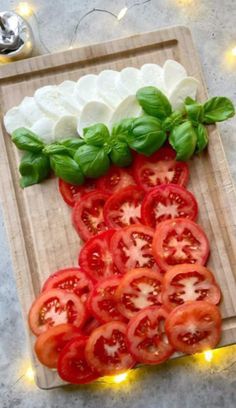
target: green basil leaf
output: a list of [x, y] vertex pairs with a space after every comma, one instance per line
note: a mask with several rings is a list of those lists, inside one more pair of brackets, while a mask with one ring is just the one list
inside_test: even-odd
[[58, 144], [60, 143], [54, 142], [56, 143], [53, 143], [44, 147], [43, 151], [42, 151], [44, 154], [49, 156], [53, 154], [63, 154], [67, 155], [68, 154], [68, 150], [65, 146]]
[[85, 142], [80, 138], [75, 138], [71, 139], [67, 139], [52, 143], [52, 144], [44, 146], [43, 153], [47, 155], [57, 154], [61, 154], [70, 155], [72, 158], [79, 147], [85, 144]]
[[167, 131], [171, 131], [173, 128], [183, 122], [183, 116], [181, 112], [175, 111], [167, 118], [166, 118], [162, 124], [163, 129]]
[[177, 153], [176, 158], [176, 160], [185, 161], [189, 159], [193, 154], [195, 150], [197, 141], [197, 136], [195, 131], [190, 121], [186, 121], [173, 129], [169, 138], [169, 141], [171, 145], [176, 152]]
[[204, 111], [203, 106], [202, 104], [195, 102], [196, 103], [186, 104], [185, 105], [185, 109], [189, 120], [195, 125], [202, 122], [203, 120]]
[[113, 125], [111, 136], [112, 140], [117, 140], [118, 138], [121, 142], [122, 141], [126, 142], [128, 135], [132, 128], [133, 123], [135, 119], [133, 118], [127, 118]]
[[38, 138], [36, 134], [28, 129], [24, 128], [17, 128], [12, 134], [12, 139], [13, 143], [17, 146], [18, 149], [27, 151], [36, 152], [41, 152], [44, 147], [44, 143]]
[[208, 144], [208, 134], [207, 130], [205, 126], [199, 123], [196, 129], [197, 139], [196, 149], [196, 153], [199, 153], [205, 149]]
[[110, 135], [108, 129], [104, 124], [100, 123], [99, 123], [84, 129], [83, 130], [84, 141], [88, 144], [94, 146], [102, 147], [109, 142]]
[[79, 138], [71, 138], [65, 139], [58, 141], [59, 144], [66, 147], [67, 148], [75, 151], [81, 146], [85, 144], [85, 142], [82, 138], [78, 137]]
[[168, 117], [172, 112], [172, 108], [170, 103], [166, 96], [158, 89], [152, 86], [148, 86], [140, 89], [138, 91], [136, 95], [139, 102], [144, 111], [149, 115], [154, 116], [162, 120]]
[[216, 122], [220, 122], [232, 117], [235, 115], [235, 109], [233, 104], [231, 100], [225, 97], [213, 97], [205, 103], [204, 104], [204, 114], [203, 119], [204, 123], [209, 124], [215, 123]]
[[130, 165], [132, 162], [133, 158], [130, 150], [128, 145], [124, 142], [117, 139], [117, 140], [113, 142], [112, 148], [110, 154], [111, 161], [116, 165], [120, 167], [124, 167]]
[[56, 176], [71, 184], [83, 184], [84, 180], [84, 177], [80, 167], [76, 161], [72, 158], [69, 156], [62, 154], [55, 154], [50, 156], [50, 163], [53, 170]]
[[166, 140], [166, 133], [162, 129], [160, 120], [154, 117], [148, 116], [141, 116], [133, 121], [132, 128], [128, 136], [128, 145], [134, 150], [138, 152], [147, 156], [151, 155], [163, 145]]
[[103, 175], [108, 171], [110, 164], [109, 158], [106, 152], [103, 148], [95, 146], [89, 145], [84, 145], [79, 148], [75, 154], [74, 159], [80, 166], [85, 176], [91, 178], [97, 178]]
[[196, 104], [197, 102], [197, 101], [188, 96], [189, 97], [186, 97], [184, 104], [185, 102], [185, 106], [186, 105]]
[[24, 156], [22, 157], [21, 162], [19, 168], [20, 173], [22, 177], [20, 180], [20, 184], [22, 188], [35, 184], [39, 183], [43, 180], [47, 178], [50, 172], [50, 166], [49, 159], [41, 153], [30, 152], [26, 152]]

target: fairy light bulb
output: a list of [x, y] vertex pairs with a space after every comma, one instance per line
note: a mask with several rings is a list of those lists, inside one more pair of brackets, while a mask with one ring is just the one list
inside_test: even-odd
[[119, 374], [113, 377], [112, 378], [113, 382], [117, 384], [124, 382], [128, 377], [128, 372], [124, 372], [124, 373]]
[[126, 14], [128, 10], [128, 9], [129, 8], [125, 7], [121, 9], [117, 16], [118, 21], [120, 21]]
[[32, 7], [26, 2], [20, 2], [17, 7], [16, 9], [17, 13], [23, 17], [29, 17], [33, 12]]
[[212, 358], [213, 358], [213, 354], [212, 350], [208, 350], [204, 352], [204, 357], [207, 362], [211, 362]]
[[28, 382], [33, 383], [34, 381], [34, 372], [31, 366], [29, 366], [26, 371], [25, 373], [25, 377]]
[[232, 56], [236, 57], [236, 46], [232, 48], [231, 52]]

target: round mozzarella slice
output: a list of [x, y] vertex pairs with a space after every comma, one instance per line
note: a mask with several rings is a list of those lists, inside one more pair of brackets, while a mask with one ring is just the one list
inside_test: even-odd
[[137, 90], [142, 87], [144, 86], [141, 73], [137, 68], [131, 67], [127, 67], [122, 70], [116, 82], [116, 87], [118, 91], [122, 98], [127, 96], [136, 94]]
[[40, 109], [41, 109], [47, 114], [51, 116], [56, 119], [69, 114], [71, 113], [70, 105], [67, 101], [66, 98], [63, 98], [57, 86], [45, 86], [41, 88], [40, 88], [35, 92], [34, 97], [36, 102]]
[[84, 105], [87, 102], [100, 100], [99, 95], [98, 97], [97, 82], [97, 75], [91, 74], [83, 76], [79, 79], [75, 87], [74, 96], [76, 100], [80, 103]]
[[167, 91], [169, 95], [170, 93], [181, 80], [187, 77], [187, 73], [184, 67], [176, 61], [174, 60], [167, 60], [164, 65], [163, 67], [164, 85], [167, 90]]
[[118, 106], [115, 110], [110, 120], [109, 127], [111, 127], [116, 123], [126, 118], [130, 118], [140, 116], [142, 112], [142, 109], [139, 104], [135, 96], [133, 95], [129, 95], [131, 96], [126, 97]]
[[36, 100], [32, 97], [25, 97], [19, 106], [19, 109], [29, 122], [31, 126], [42, 117], [46, 117], [45, 113], [41, 110], [35, 101]]
[[108, 107], [105, 103], [97, 101], [91, 101], [86, 104], [82, 110], [81, 115], [78, 121], [77, 129], [80, 136], [83, 137], [83, 129], [89, 126], [93, 125], [97, 123], [103, 123], [106, 125], [108, 125], [110, 121], [113, 111], [112, 109]]
[[199, 83], [199, 81], [192, 77], [186, 77], [179, 82], [170, 94], [169, 96], [169, 100], [174, 110], [179, 110], [184, 106], [184, 102], [185, 100], [188, 96], [195, 100], [196, 96], [197, 90]]
[[69, 95], [70, 97], [73, 93], [75, 89], [76, 83], [75, 81], [67, 80], [65, 80], [65, 81], [58, 85], [58, 87], [59, 91], [63, 93], [65, 95]]
[[164, 90], [163, 73], [163, 69], [159, 65], [149, 63], [151, 64], [145, 64], [141, 67], [141, 71], [142, 79], [144, 86], [154, 86], [161, 90]]
[[104, 101], [106, 103], [114, 108], [119, 104], [122, 100], [121, 96], [118, 94], [116, 86], [116, 82], [117, 82], [120, 75], [120, 73], [116, 71], [112, 70], [104, 70], [98, 75], [97, 80], [97, 85], [98, 93]]
[[18, 129], [16, 128], [24, 127], [28, 128], [30, 127], [30, 123], [23, 114], [19, 108], [20, 107], [12, 107], [5, 115], [3, 120], [6, 129], [9, 134], [12, 134], [14, 130]]
[[53, 130], [54, 134], [54, 139], [56, 140], [68, 138], [74, 138], [78, 137], [77, 126], [77, 121], [78, 121], [77, 117], [72, 115], [67, 115], [69, 116], [64, 116], [59, 119], [56, 123]]
[[63, 101], [68, 110], [74, 115], [79, 115], [83, 106], [83, 105], [79, 100], [74, 97], [74, 93], [76, 84], [76, 82], [68, 80], [67, 80], [63, 82], [58, 86], [58, 89], [61, 95]]
[[55, 121], [49, 118], [48, 118], [45, 117], [40, 119], [36, 122], [34, 124], [31, 128], [32, 131], [41, 139], [46, 143], [52, 143], [50, 142], [54, 141], [54, 131]]

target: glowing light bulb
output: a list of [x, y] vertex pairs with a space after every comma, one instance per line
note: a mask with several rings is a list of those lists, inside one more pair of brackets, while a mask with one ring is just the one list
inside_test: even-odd
[[28, 381], [32, 383], [33, 381], [34, 383], [34, 372], [32, 368], [33, 367], [28, 367], [25, 373], [25, 377]]
[[16, 9], [17, 13], [23, 17], [29, 17], [33, 12], [33, 11], [30, 5], [26, 2], [20, 2]]
[[236, 46], [233, 48], [232, 48], [231, 52], [232, 56], [236, 57]]
[[204, 357], [207, 362], [211, 362], [212, 358], [213, 358], [213, 354], [212, 350], [208, 350], [204, 352]]
[[118, 384], [125, 381], [126, 380], [128, 376], [128, 372], [124, 372], [124, 373], [119, 374], [113, 377], [112, 378], [114, 383]]
[[125, 7], [121, 9], [117, 16], [117, 19], [120, 21], [126, 14], [128, 10], [128, 9], [129, 8]]

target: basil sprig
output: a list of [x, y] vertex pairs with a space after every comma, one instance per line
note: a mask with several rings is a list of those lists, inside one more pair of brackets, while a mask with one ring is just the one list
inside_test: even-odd
[[46, 156], [39, 152], [32, 152], [28, 151], [22, 158], [19, 168], [20, 174], [21, 174], [20, 185], [23, 188], [39, 183], [48, 177], [50, 173], [50, 165], [49, 160]]
[[23, 127], [15, 130], [12, 134], [12, 139], [13, 143], [17, 146], [18, 149], [26, 151], [35, 152], [41, 152], [44, 147], [44, 143], [39, 139], [35, 133]]

